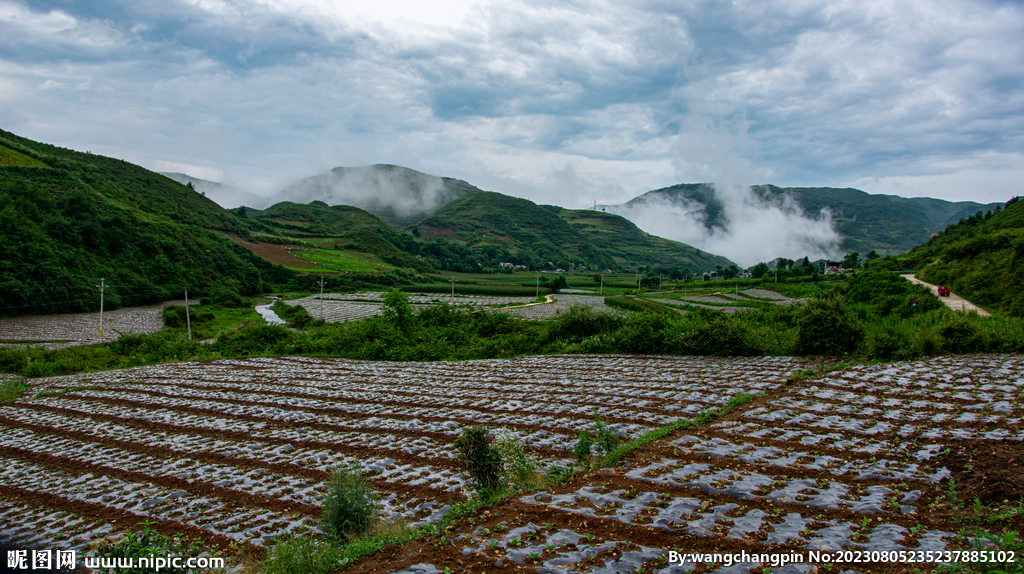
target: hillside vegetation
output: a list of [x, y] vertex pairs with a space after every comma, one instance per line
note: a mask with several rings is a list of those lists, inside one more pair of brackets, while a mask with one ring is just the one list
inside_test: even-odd
[[458, 243], [470, 251], [476, 251], [487, 261], [500, 260], [533, 268], [553, 266], [567, 268], [572, 264], [590, 269], [627, 269], [638, 266], [687, 266], [692, 272], [714, 270], [716, 265], [732, 265], [726, 258], [701, 253], [690, 246], [645, 234], [625, 218], [591, 211], [568, 210], [554, 206], [541, 206], [527, 200], [492, 192], [478, 192], [456, 199], [413, 227], [413, 233], [426, 240], [443, 240], [447, 243]]
[[598, 211], [560, 209], [559, 214], [575, 231], [587, 239], [594, 247], [611, 256], [618, 266], [627, 268], [631, 265], [638, 265], [650, 268], [684, 268], [694, 272], [713, 271], [719, 266], [728, 267], [734, 263], [724, 257], [705, 252], [686, 244], [652, 235], [641, 230], [632, 222], [622, 216]]
[[924, 244], [911, 251], [906, 260], [908, 266], [918, 269], [918, 277], [931, 283], [949, 285], [953, 291], [977, 304], [998, 309], [1015, 317], [1024, 317], [1024, 212], [1024, 203], [1015, 198], [1004, 206], [985, 213], [979, 212], [951, 226]]
[[244, 223], [192, 189], [124, 161], [40, 144], [0, 130], [0, 222], [0, 313], [7, 315], [98, 310], [100, 278], [109, 287], [104, 296], [106, 309], [176, 298], [186, 285], [194, 295], [206, 295], [218, 290], [245, 295], [259, 295], [270, 282], [287, 280], [294, 274], [263, 261], [217, 232], [248, 233]]
[[[880, 255], [904, 253], [928, 240], [931, 235], [979, 210], [994, 209], [997, 204], [984, 205], [974, 202], [951, 202], [930, 198], [906, 198], [889, 195], [876, 195], [852, 188], [782, 188], [772, 185], [761, 185], [751, 187], [756, 195], [770, 204], [780, 205], [786, 195], [791, 196], [809, 217], [817, 217], [824, 207], [831, 212], [836, 229], [842, 239], [840, 248], [848, 253], [854, 251], [864, 254], [874, 250]], [[721, 227], [726, 224], [724, 206], [713, 185], [703, 183], [699, 184], [682, 184], [651, 191], [628, 202], [627, 206], [651, 205], [663, 201], [671, 205], [692, 205], [696, 203], [703, 206], [706, 227]]]

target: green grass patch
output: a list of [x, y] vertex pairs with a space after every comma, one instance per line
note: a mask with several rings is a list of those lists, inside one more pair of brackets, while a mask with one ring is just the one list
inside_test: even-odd
[[374, 273], [380, 271], [389, 271], [397, 268], [385, 262], [373, 255], [361, 252], [346, 250], [331, 250], [297, 251], [290, 252], [295, 256], [337, 271], [356, 273]]
[[28, 390], [24, 377], [16, 376], [5, 376], [0, 381], [0, 403], [2, 403], [15, 400], [19, 395]]
[[0, 145], [0, 165], [22, 166], [29, 167], [47, 167], [46, 164], [36, 159], [5, 146]]
[[617, 297], [607, 297], [603, 300], [607, 306], [635, 312], [644, 312], [674, 315], [678, 312], [663, 304], [643, 299], [619, 296]]

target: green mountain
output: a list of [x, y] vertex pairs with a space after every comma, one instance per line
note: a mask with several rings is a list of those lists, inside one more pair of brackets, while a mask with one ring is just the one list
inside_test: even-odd
[[260, 238], [259, 233], [307, 241], [319, 247], [357, 251], [374, 255], [394, 266], [424, 272], [433, 270], [430, 264], [411, 255], [408, 251], [411, 237], [403, 237], [378, 217], [357, 207], [342, 205], [330, 206], [318, 200], [305, 205], [288, 202], [278, 203], [262, 211], [243, 207], [237, 210], [257, 233], [256, 238]]
[[280, 267], [274, 267], [228, 239], [225, 234], [249, 234], [246, 223], [192, 189], [125, 161], [38, 143], [0, 129], [0, 313], [10, 315], [93, 310], [99, 307], [97, 285], [105, 277], [107, 309], [177, 298], [186, 285], [192, 294], [201, 295], [227, 290], [247, 295], [261, 294], [269, 281], [288, 280], [293, 274]]
[[393, 165], [379, 164], [359, 167], [337, 167], [319, 175], [303, 179], [285, 188], [267, 200], [265, 204], [278, 203], [286, 201], [304, 204], [317, 200], [332, 205], [349, 205], [361, 208], [375, 215], [393, 227], [400, 228], [410, 225], [432, 214], [438, 208], [460, 197], [480, 190], [467, 182], [457, 179], [433, 176], [411, 169]]
[[904, 259], [907, 265], [919, 270], [918, 277], [933, 284], [948, 285], [958, 294], [977, 304], [1000, 309], [1013, 316], [1024, 317], [1024, 212], [1024, 202], [1015, 198], [1003, 206], [998, 204], [995, 210], [977, 214], [947, 228], [924, 244], [913, 249]]
[[361, 228], [379, 229], [391, 231], [391, 227], [374, 215], [357, 207], [344, 205], [330, 206], [318, 200], [306, 205], [289, 202], [281, 202], [261, 211], [248, 208], [241, 212], [252, 222], [260, 223], [271, 232], [284, 236], [299, 238], [321, 238], [342, 237], [349, 233]]
[[457, 243], [485, 254], [490, 261], [495, 259], [535, 267], [583, 265], [590, 269], [617, 269], [640, 265], [672, 267], [686, 265], [692, 272], [714, 270], [716, 265], [729, 266], [732, 262], [724, 258], [702, 253], [692, 247], [645, 234], [623, 217], [591, 211], [568, 210], [555, 206], [541, 206], [527, 200], [492, 192], [481, 191], [466, 195], [447, 204], [411, 228], [413, 233], [426, 240], [443, 240], [447, 243]]
[[[930, 198], [906, 198], [889, 195], [873, 195], [853, 188], [782, 188], [772, 185], [759, 185], [751, 188], [755, 195], [768, 204], [782, 205], [787, 195], [791, 197], [809, 217], [818, 218], [823, 208], [831, 212], [835, 227], [842, 240], [840, 247], [845, 252], [857, 251], [863, 255], [873, 250], [881, 255], [903, 253], [928, 240], [931, 235], [960, 220], [980, 211], [994, 209], [997, 204], [984, 205], [974, 202], [951, 202]], [[626, 203], [629, 207], [652, 206], [666, 201], [669, 205], [704, 211], [704, 224], [708, 229], [727, 226], [722, 199], [711, 183], [696, 184], [681, 184], [648, 192]]]
[[719, 266], [724, 268], [733, 264], [729, 259], [702, 251], [686, 244], [652, 235], [641, 230], [629, 220], [618, 215], [590, 210], [576, 210], [560, 209], [559, 215], [576, 231], [586, 238], [601, 252], [609, 254], [618, 265], [625, 268], [634, 265], [670, 268], [676, 267], [688, 269], [693, 272], [713, 271]]

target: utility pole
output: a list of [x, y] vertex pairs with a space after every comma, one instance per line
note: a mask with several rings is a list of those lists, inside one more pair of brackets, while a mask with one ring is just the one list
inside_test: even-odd
[[100, 338], [103, 339], [103, 315], [105, 282], [105, 278], [101, 278], [101, 284], [97, 286], [99, 290], [101, 297], [101, 305], [99, 319], [99, 328]]
[[321, 276], [320, 281], [320, 318], [322, 322], [324, 319], [324, 311], [323, 294], [324, 278], [325, 277]]
[[539, 298], [539, 272], [537, 272], [536, 275], [536, 291], [535, 298]]
[[600, 295], [603, 296], [603, 289], [604, 277], [604, 273], [602, 270], [601, 276], [601, 280]]
[[192, 336], [191, 332], [189, 310], [189, 304], [187, 292], [187, 287], [184, 288], [185, 302], [186, 318], [188, 335], [188, 339], [192, 341]]
[[452, 287], [451, 294], [451, 305], [454, 305], [454, 284], [456, 280], [455, 279], [454, 275], [452, 275], [451, 282]]

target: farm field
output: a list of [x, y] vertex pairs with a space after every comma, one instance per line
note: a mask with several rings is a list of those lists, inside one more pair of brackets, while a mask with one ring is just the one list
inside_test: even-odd
[[[99, 313], [84, 313], [22, 316], [0, 318], [0, 346], [40, 345], [49, 349], [57, 349], [73, 346], [88, 345], [117, 340], [124, 333], [154, 333], [164, 328], [161, 312], [164, 307], [170, 305], [185, 305], [183, 299], [149, 306], [129, 307], [103, 312], [103, 339], [99, 335]], [[198, 300], [189, 299], [191, 304], [199, 304]]]
[[[361, 292], [345, 294], [324, 293], [322, 307], [324, 320], [330, 323], [353, 321], [380, 314], [382, 302], [386, 292]], [[493, 307], [509, 305], [524, 305], [534, 302], [533, 297], [515, 297], [456, 294], [454, 298], [444, 294], [423, 294], [407, 293], [409, 303], [415, 308], [420, 308], [453, 302], [459, 306], [468, 306], [476, 308]], [[320, 319], [321, 309], [321, 299], [319, 295], [312, 295], [303, 298], [286, 301], [287, 304], [301, 306], [312, 316]], [[531, 306], [524, 309], [535, 309], [539, 306]], [[548, 315], [555, 316], [552, 310]], [[517, 310], [509, 308], [510, 313]]]
[[[400, 555], [376, 554], [350, 567], [352, 571], [440, 572], [461, 565], [472, 571], [514, 570], [554, 572], [567, 568], [596, 572], [671, 571], [666, 552], [732, 551], [756, 554], [848, 550], [946, 550], [954, 527], [947, 515], [929, 510], [946, 488], [938, 483], [951, 475], [941, 452], [1001, 444], [1018, 449], [1024, 436], [1024, 357], [993, 355], [937, 358], [912, 362], [849, 367], [805, 377], [812, 361], [796, 358], [706, 358], [614, 356], [555, 356], [453, 363], [386, 363], [293, 357], [174, 364], [36, 380], [31, 393], [0, 408], [0, 539], [47, 548], [74, 549], [153, 519], [159, 531], [202, 537], [209, 550], [227, 553], [268, 548], [282, 535], [315, 529], [329, 469], [341, 463], [358, 464], [381, 495], [387, 516], [419, 523], [439, 520], [452, 502], [466, 498], [468, 477], [456, 464], [453, 442], [466, 425], [513, 429], [544, 467], [569, 464], [577, 432], [591, 428], [595, 411], [629, 439], [723, 405], [742, 392], [761, 396], [753, 403], [712, 424], [679, 431], [629, 454], [618, 466], [580, 475], [569, 483], [514, 497], [453, 528], [439, 545], [437, 537], [413, 543]], [[891, 571], [887, 564], [857, 564], [843, 570]], [[747, 572], [755, 563], [710, 569], [719, 572]], [[778, 572], [804, 572], [811, 566], [791, 565]]]
[[759, 307], [776, 304], [790, 304], [806, 302], [806, 299], [796, 299], [788, 297], [774, 291], [763, 289], [747, 289], [739, 291], [725, 290], [705, 290], [700, 291], [696, 290], [692, 295], [676, 292], [670, 294], [664, 293], [649, 293], [645, 297], [655, 302], [677, 307], [700, 308], [720, 311], [730, 314], [753, 310]]

